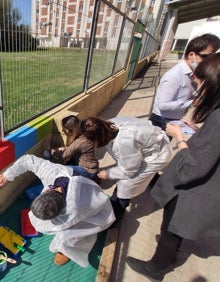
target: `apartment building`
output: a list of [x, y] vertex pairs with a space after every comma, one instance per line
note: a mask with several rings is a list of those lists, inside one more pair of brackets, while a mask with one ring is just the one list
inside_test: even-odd
[[[39, 39], [40, 46], [51, 47], [76, 47], [87, 48], [89, 44], [89, 40], [91, 32], [93, 16], [96, 0], [44, 0], [32, 0], [32, 22], [31, 27], [33, 35], [34, 36]], [[101, 1], [98, 17], [96, 32], [96, 48], [106, 48], [107, 39], [117, 37], [122, 23], [123, 17], [108, 5]], [[155, 2], [164, 2], [161, 0], [113, 0], [109, 2], [134, 21], [139, 20], [145, 24], [147, 19], [152, 13]], [[112, 40], [112, 44], [108, 44], [108, 48], [115, 48], [114, 44], [114, 40]]]

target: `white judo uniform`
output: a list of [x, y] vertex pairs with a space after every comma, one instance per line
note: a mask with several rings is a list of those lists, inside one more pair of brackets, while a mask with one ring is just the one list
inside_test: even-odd
[[42, 181], [44, 188], [42, 194], [49, 185], [53, 185], [55, 179], [59, 177], [69, 177], [69, 182], [66, 197], [66, 207], [59, 216], [51, 220], [41, 220], [35, 217], [31, 211], [29, 213], [30, 220], [36, 230], [45, 234], [55, 235], [49, 247], [50, 251], [55, 253], [59, 251], [84, 268], [89, 264], [88, 259], [88, 255], [95, 243], [97, 237], [97, 233], [107, 229], [115, 220], [114, 213], [109, 198], [94, 181], [80, 176], [72, 176], [73, 171], [72, 168], [58, 164], [51, 163], [51, 162], [32, 155], [24, 155], [5, 171], [4, 175], [9, 181], [13, 181], [15, 177], [27, 171], [31, 171]]
[[141, 194], [147, 187], [153, 177], [157, 172], [162, 170], [168, 163], [172, 156], [172, 148], [169, 139], [164, 131], [160, 128], [152, 125], [150, 121], [144, 121], [137, 118], [129, 117], [120, 117], [109, 120], [112, 122], [120, 129], [115, 139], [106, 146], [106, 149], [116, 162], [116, 165], [107, 169], [107, 174], [109, 179], [117, 179], [117, 198], [131, 199]]

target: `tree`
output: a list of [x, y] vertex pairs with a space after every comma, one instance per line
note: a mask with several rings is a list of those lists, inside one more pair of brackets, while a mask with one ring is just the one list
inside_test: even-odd
[[0, 45], [1, 51], [11, 52], [14, 51], [27, 51], [36, 50], [37, 44], [37, 39], [33, 38], [29, 30], [29, 27], [25, 25], [19, 24], [19, 22], [22, 18], [17, 8], [13, 8], [13, 0], [1, 0], [0, 3]]
[[10, 0], [1, 0], [0, 3], [0, 28], [6, 30], [10, 30], [16, 27], [21, 19], [21, 16], [18, 10], [12, 6], [12, 1]]

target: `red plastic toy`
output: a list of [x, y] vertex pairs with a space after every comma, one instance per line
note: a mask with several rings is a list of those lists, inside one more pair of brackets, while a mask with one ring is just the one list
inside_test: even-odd
[[25, 209], [21, 210], [21, 235], [24, 237], [34, 237], [38, 236], [38, 233], [31, 223], [29, 218], [28, 213], [31, 210], [29, 209]]

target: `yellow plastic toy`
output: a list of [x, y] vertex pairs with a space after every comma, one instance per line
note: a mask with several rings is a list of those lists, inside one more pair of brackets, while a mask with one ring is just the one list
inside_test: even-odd
[[24, 252], [25, 250], [24, 246], [26, 242], [26, 241], [24, 238], [17, 234], [11, 229], [5, 226], [0, 226], [0, 244], [1, 244], [7, 249], [15, 256], [21, 251]]

